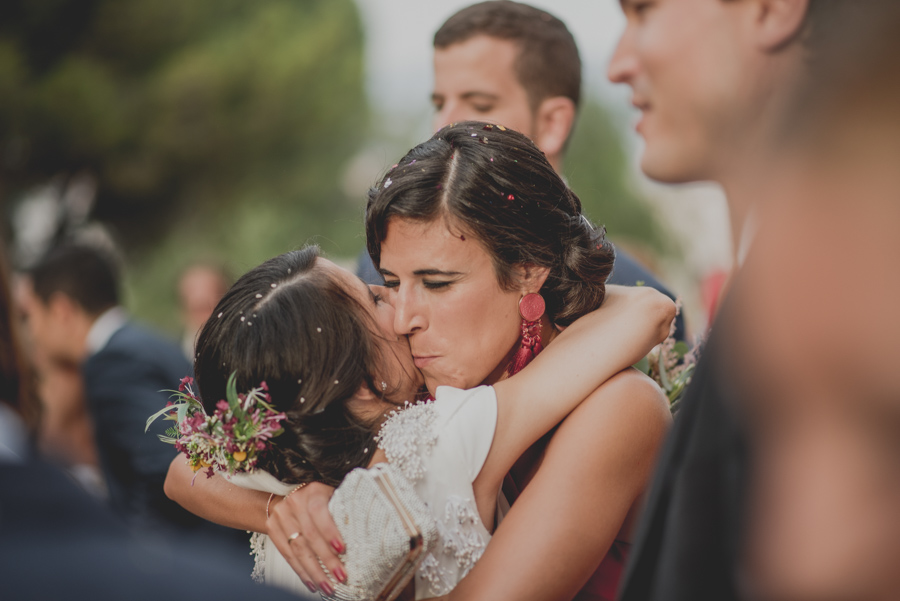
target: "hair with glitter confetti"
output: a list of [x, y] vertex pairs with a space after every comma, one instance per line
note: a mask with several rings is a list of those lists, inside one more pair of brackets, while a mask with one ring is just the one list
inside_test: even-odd
[[368, 466], [378, 425], [354, 415], [348, 403], [362, 385], [390, 401], [373, 375], [383, 363], [368, 314], [340, 284], [317, 267], [318, 247], [309, 247], [272, 258], [243, 275], [221, 300], [199, 335], [194, 369], [198, 391], [207, 412], [212, 414], [219, 399], [226, 398], [228, 379], [234, 373], [236, 390], [248, 390], [265, 380], [273, 409], [286, 415], [283, 434], [273, 440], [273, 449], [258, 466], [286, 482], [300, 483], [318, 481], [336, 486], [351, 469]]
[[447, 217], [449, 225], [478, 241], [491, 256], [500, 287], [507, 290], [515, 289], [515, 267], [525, 263], [549, 268], [549, 275], [541, 290], [549, 319], [559, 325], [566, 325], [599, 306], [605, 296], [605, 283], [612, 270], [615, 253], [602, 227], [593, 227], [582, 213], [581, 202], [562, 180], [531, 140], [519, 133], [500, 126], [479, 122], [464, 122], [444, 127], [429, 140], [415, 147], [369, 191], [366, 218], [367, 247], [375, 265], [380, 265], [381, 247], [391, 220], [397, 218], [425, 222]]

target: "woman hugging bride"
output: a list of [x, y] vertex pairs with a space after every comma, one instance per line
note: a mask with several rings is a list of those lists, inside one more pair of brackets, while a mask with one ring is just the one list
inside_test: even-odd
[[[224, 395], [229, 375], [235, 374], [238, 391], [266, 382], [274, 409], [285, 413], [284, 431], [259, 467], [281, 482], [279, 489], [243, 490], [219, 476], [190, 485], [193, 474], [182, 458], [172, 462], [166, 492], [188, 509], [219, 523], [266, 534], [265, 581], [298, 590], [302, 585], [330, 596], [348, 576], [340, 558], [345, 546], [326, 506], [334, 488], [353, 469], [389, 462], [412, 474], [415, 488], [439, 521], [448, 518], [448, 502], [469, 509], [466, 549], [439, 539], [415, 579], [416, 598], [444, 596], [450, 599], [612, 599], [628, 547], [631, 528], [660, 443], [671, 419], [665, 398], [653, 382], [629, 367], [667, 336], [675, 306], [652, 289], [605, 287], [615, 256], [603, 233], [582, 215], [580, 203], [528, 138], [499, 126], [468, 121], [446, 127], [402, 158], [370, 192], [366, 221], [368, 250], [385, 279], [385, 288], [368, 286], [308, 248], [276, 257], [245, 274], [225, 296], [200, 335], [195, 371], [201, 397], [210, 409]], [[385, 418], [395, 408], [425, 395], [431, 400]], [[505, 516], [497, 515], [498, 496], [513, 504]]]

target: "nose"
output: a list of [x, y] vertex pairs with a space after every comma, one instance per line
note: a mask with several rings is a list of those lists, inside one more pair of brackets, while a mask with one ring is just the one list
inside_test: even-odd
[[635, 74], [637, 67], [637, 61], [634, 49], [633, 37], [631, 33], [630, 28], [626, 28], [615, 49], [607, 70], [607, 76], [610, 81], [614, 83], [629, 83]]
[[397, 335], [410, 335], [426, 330], [428, 323], [425, 304], [421, 302], [419, 296], [413, 288], [401, 285], [394, 289], [391, 302], [394, 308], [394, 330]]

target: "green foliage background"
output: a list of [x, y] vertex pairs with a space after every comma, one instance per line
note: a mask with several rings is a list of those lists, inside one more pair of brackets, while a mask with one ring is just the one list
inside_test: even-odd
[[[175, 286], [179, 271], [197, 259], [223, 262], [236, 275], [278, 253], [315, 241], [334, 257], [353, 257], [362, 247], [362, 195], [348, 198], [340, 186], [347, 163], [362, 148], [381, 148], [390, 159], [422, 140], [411, 140], [399, 150], [396, 128], [371, 118], [364, 90], [364, 31], [354, 0], [5, 0], [0, 5], [0, 198], [6, 219], [16, 200], [35, 186], [87, 172], [97, 178], [98, 194], [93, 218], [109, 225], [127, 254], [129, 307], [136, 315], [176, 333], [178, 326]], [[586, 102], [566, 162], [566, 175], [594, 221], [606, 224], [614, 241], [665, 252], [666, 238], [649, 209], [628, 185], [628, 167], [618, 134], [601, 104]]]
[[220, 258], [238, 273], [268, 257], [316, 238], [328, 249], [350, 254], [363, 245], [357, 238], [361, 221], [359, 202], [344, 197], [339, 184], [343, 166], [364, 136], [369, 115], [363, 87], [363, 31], [353, 0], [7, 0], [0, 11], [0, 197], [7, 208], [25, 189], [53, 178], [88, 171], [100, 182], [95, 217], [111, 226], [125, 249], [130, 269], [131, 308], [140, 316], [174, 329], [174, 286], [178, 270], [196, 257]]
[[582, 105], [568, 149], [563, 170], [569, 184], [582, 201], [584, 212], [596, 223], [605, 225], [612, 241], [618, 245], [626, 246], [643, 258], [678, 252], [649, 204], [632, 186], [629, 178], [630, 168], [622, 143], [622, 139], [611, 114], [604, 105], [593, 99], [588, 99]]

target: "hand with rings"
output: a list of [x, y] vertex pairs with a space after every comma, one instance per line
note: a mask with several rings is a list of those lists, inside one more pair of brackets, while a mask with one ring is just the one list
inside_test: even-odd
[[334, 491], [333, 487], [314, 482], [296, 488], [283, 498], [276, 496], [270, 501], [266, 529], [269, 536], [281, 554], [312, 592], [320, 591], [330, 596], [334, 593], [332, 583], [322, 568], [322, 563], [338, 581], [345, 582], [347, 578], [345, 569], [338, 555], [345, 550], [343, 541], [328, 510], [328, 503]]

